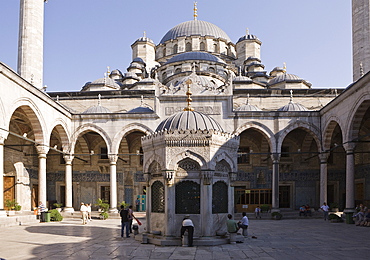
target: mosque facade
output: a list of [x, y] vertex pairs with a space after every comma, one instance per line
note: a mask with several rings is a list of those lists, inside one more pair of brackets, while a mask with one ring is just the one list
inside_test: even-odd
[[[353, 1], [354, 53], [354, 82], [345, 89], [324, 89], [312, 88], [311, 83], [287, 71], [285, 64], [267, 72], [261, 58], [261, 41], [256, 35], [244, 34], [234, 43], [219, 26], [198, 19], [195, 11], [193, 20], [182, 22], [166, 32], [160, 42], [156, 44], [145, 35], [132, 43], [132, 60], [126, 71], [118, 69], [107, 70], [103, 77], [86, 83], [80, 91], [49, 93], [42, 88], [42, 52], [43, 0], [21, 0], [20, 56], [17, 72], [0, 62], [0, 87], [3, 94], [0, 98], [0, 170], [3, 176], [0, 181], [0, 209], [6, 209], [6, 201], [15, 199], [25, 210], [32, 210], [41, 201], [52, 207], [54, 202], [62, 203], [66, 212], [77, 210], [81, 201], [94, 203], [100, 198], [108, 202], [113, 212], [122, 201], [133, 205], [137, 197], [141, 199], [140, 209], [150, 215], [149, 230], [158, 230], [169, 236], [177, 235], [181, 215], [190, 214], [200, 228], [196, 229], [200, 236], [211, 236], [216, 228], [208, 226], [205, 216], [212, 215], [214, 223], [221, 226], [228, 212], [253, 212], [256, 206], [267, 205], [271, 210], [298, 209], [303, 203], [318, 208], [324, 201], [351, 213], [357, 203], [370, 203], [370, 159], [368, 147], [370, 120], [370, 96], [368, 92], [370, 81], [367, 65], [370, 59], [360, 53], [366, 46], [370, 27], [366, 18], [369, 13], [369, 1]], [[36, 28], [31, 30], [24, 29], [25, 24]], [[36, 17], [31, 10], [38, 10]]]

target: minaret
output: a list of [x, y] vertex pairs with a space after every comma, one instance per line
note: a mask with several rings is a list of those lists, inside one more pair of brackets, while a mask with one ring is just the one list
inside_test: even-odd
[[362, 73], [366, 73], [370, 71], [370, 0], [352, 0], [352, 34], [353, 56], [353, 81], [356, 81], [360, 78]]
[[44, 3], [47, 0], [20, 0], [20, 16], [19, 35], [18, 58], [18, 74], [36, 87], [40, 89], [43, 87], [43, 38], [44, 16]]

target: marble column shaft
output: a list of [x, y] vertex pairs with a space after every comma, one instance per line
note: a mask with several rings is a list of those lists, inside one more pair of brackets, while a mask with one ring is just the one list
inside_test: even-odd
[[272, 209], [279, 209], [279, 163], [280, 155], [276, 154], [271, 155], [271, 156], [273, 164], [272, 179]]
[[327, 159], [329, 154], [327, 153], [321, 153], [323, 154], [319, 154], [320, 162], [320, 206], [323, 202], [327, 202], [327, 188], [328, 184], [327, 175]]
[[40, 145], [35, 147], [37, 148], [38, 153], [39, 164], [38, 171], [38, 178], [39, 192], [38, 190], [39, 201], [41, 201], [46, 207], [47, 197], [47, 190], [46, 171], [47, 170], [46, 163], [47, 155], [49, 148], [48, 146]]
[[65, 155], [64, 157], [65, 161], [65, 206], [64, 211], [71, 212], [73, 212], [74, 211], [73, 206], [73, 194], [72, 175], [72, 163], [74, 156], [69, 155]]
[[109, 155], [110, 165], [110, 209], [115, 211], [117, 210], [117, 180], [116, 165], [118, 157], [117, 155]]
[[344, 147], [346, 151], [346, 203], [345, 207], [346, 211], [353, 211], [355, 208], [355, 171], [354, 152], [354, 148], [355, 148], [354, 144], [350, 143], [346, 144]]

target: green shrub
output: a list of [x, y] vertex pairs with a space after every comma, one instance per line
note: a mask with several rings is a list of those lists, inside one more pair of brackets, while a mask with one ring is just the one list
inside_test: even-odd
[[57, 211], [59, 210], [54, 209], [49, 211], [50, 215], [50, 220], [53, 221], [61, 221], [63, 220], [63, 216]]
[[109, 216], [110, 215], [106, 212], [103, 212], [99, 214], [102, 216], [103, 220], [107, 219]]
[[11, 210], [21, 211], [19, 210], [21, 210], [21, 206], [17, 203], [15, 199], [11, 200], [7, 199], [5, 202], [5, 207]]
[[56, 208], [60, 208], [64, 205], [61, 203], [55, 203], [52, 205]]
[[278, 212], [275, 212], [271, 213], [272, 218], [278, 220], [280, 220], [282, 218], [282, 214]]
[[268, 212], [269, 209], [269, 205], [264, 204], [260, 206], [261, 210], [261, 212]]
[[22, 207], [22, 206], [17, 203], [16, 204], [14, 207], [15, 212], [16, 211], [20, 211]]

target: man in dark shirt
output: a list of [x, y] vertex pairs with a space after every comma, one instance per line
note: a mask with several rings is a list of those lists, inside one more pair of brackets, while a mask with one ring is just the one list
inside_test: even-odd
[[131, 237], [129, 235], [129, 212], [126, 208], [125, 210], [123, 205], [121, 205], [120, 218], [121, 216], [121, 237], [124, 237], [124, 229], [126, 229], [126, 236], [127, 238]]

